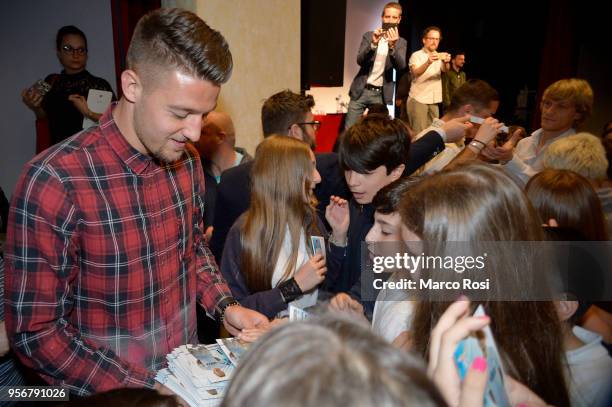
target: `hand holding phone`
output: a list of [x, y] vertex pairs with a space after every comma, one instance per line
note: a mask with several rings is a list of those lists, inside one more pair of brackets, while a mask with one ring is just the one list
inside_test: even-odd
[[395, 28], [399, 25], [396, 23], [383, 23], [382, 27], [383, 31], [387, 31], [391, 28]]

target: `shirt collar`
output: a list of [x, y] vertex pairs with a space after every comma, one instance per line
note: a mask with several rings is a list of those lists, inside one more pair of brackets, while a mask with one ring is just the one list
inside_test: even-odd
[[130, 168], [132, 172], [138, 175], [142, 174], [147, 170], [153, 170], [159, 167], [151, 157], [141, 153], [129, 144], [124, 136], [119, 129], [113, 117], [112, 112], [118, 102], [113, 102], [100, 118], [99, 122], [100, 130], [105, 139], [121, 160]]
[[[551, 142], [567, 136], [573, 135], [577, 132], [574, 128], [570, 128], [564, 132], [554, 138], [549, 140], [547, 143], [547, 145], [551, 143]], [[542, 136], [543, 130], [544, 129], [540, 128], [536, 130], [530, 135], [533, 137], [537, 144]]]

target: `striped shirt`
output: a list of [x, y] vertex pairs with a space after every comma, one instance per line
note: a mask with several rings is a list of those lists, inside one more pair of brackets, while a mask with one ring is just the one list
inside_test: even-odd
[[231, 299], [231, 293], [203, 239], [202, 222], [204, 181], [199, 157], [191, 145], [180, 160], [171, 164], [162, 164], [130, 146], [113, 120], [110, 107], [100, 120], [100, 125], [81, 132], [43, 152], [26, 165], [14, 193], [9, 218], [6, 248], [7, 274], [6, 283], [7, 327], [14, 348], [26, 365], [33, 367], [51, 384], [64, 386], [74, 393], [82, 395], [118, 387], [153, 387], [155, 371], [163, 366], [166, 354], [179, 345], [196, 341], [196, 301], [200, 302], [209, 315], [220, 315], [222, 305]]

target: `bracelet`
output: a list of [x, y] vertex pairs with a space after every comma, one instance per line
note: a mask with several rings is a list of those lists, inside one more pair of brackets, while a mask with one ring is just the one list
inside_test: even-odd
[[338, 247], [346, 247], [348, 242], [347, 241], [348, 239], [344, 238], [346, 239], [342, 242], [339, 241], [334, 238], [332, 233], [332, 235], [330, 235], [328, 239], [329, 243], [330, 243]]
[[472, 142], [476, 142], [481, 144], [483, 146], [482, 148], [486, 147], [486, 144], [485, 143], [481, 141], [476, 139], [472, 139]]
[[281, 283], [277, 287], [279, 288], [280, 292], [283, 302], [288, 303], [300, 297], [303, 293], [296, 280], [293, 277]]
[[478, 143], [473, 140], [473, 141], [469, 143], [469, 147], [470, 146], [474, 147], [477, 151], [479, 153], [483, 148]]
[[225, 313], [227, 309], [228, 308], [232, 306], [240, 305], [234, 298], [230, 297], [228, 298], [224, 298], [218, 306], [219, 310], [220, 318], [219, 318], [221, 323], [223, 323], [225, 318]]

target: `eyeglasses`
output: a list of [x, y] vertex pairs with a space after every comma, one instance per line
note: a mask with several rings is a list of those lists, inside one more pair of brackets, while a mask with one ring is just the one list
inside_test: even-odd
[[62, 51], [67, 54], [72, 54], [83, 55], [87, 53], [87, 48], [82, 47], [76, 48], [71, 47], [73, 46], [68, 45], [64, 45], [60, 47]]
[[311, 121], [313, 122], [309, 122], [295, 123], [298, 125], [311, 125], [315, 131], [318, 131], [321, 126], [321, 122], [319, 121]]
[[440, 38], [429, 37], [425, 37], [425, 39], [433, 41], [438, 41], [439, 43], [440, 39]]

